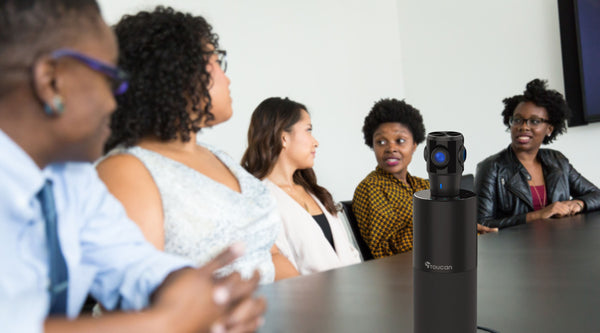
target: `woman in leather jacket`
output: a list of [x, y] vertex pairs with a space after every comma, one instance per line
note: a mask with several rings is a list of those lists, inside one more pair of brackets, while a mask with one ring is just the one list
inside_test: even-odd
[[503, 100], [505, 107], [502, 113], [504, 123], [511, 132], [511, 144], [505, 149], [479, 163], [477, 167], [474, 187], [478, 197], [478, 222], [489, 227], [508, 227], [540, 219], [573, 215], [585, 211], [590, 211], [600, 208], [600, 190], [576, 171], [563, 154], [555, 150], [547, 149], [540, 149], [540, 145], [550, 143], [559, 135], [566, 131], [566, 121], [570, 115], [570, 111], [562, 95], [556, 91], [546, 88], [546, 81], [536, 79], [528, 83], [523, 95], [517, 95]]

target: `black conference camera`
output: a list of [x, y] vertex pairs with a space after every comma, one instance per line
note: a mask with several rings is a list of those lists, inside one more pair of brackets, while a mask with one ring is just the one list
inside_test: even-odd
[[431, 196], [436, 197], [454, 197], [460, 195], [460, 189], [461, 177], [464, 170], [464, 163], [466, 159], [466, 150], [464, 146], [464, 139], [461, 133], [449, 131], [443, 132], [433, 132], [428, 134], [424, 154], [425, 159], [427, 163], [427, 170], [429, 175]]
[[460, 333], [476, 333], [477, 275], [477, 233], [476, 229], [477, 199], [473, 192], [460, 189], [460, 183], [466, 157], [463, 134], [457, 132], [448, 131], [428, 133], [425, 155], [430, 182], [430, 190], [416, 192], [413, 197], [413, 269], [414, 333], [435, 333], [439, 332]]

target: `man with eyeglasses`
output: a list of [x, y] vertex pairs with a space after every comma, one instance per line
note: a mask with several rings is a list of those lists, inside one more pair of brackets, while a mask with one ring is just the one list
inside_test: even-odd
[[[238, 275], [216, 278], [213, 273], [242, 254], [243, 248], [238, 245], [230, 248], [198, 270], [187, 260], [158, 251], [146, 241], [138, 228], [128, 218], [122, 206], [107, 190], [90, 163], [99, 157], [109, 133], [109, 118], [116, 106], [114, 96], [128, 89], [126, 75], [115, 66], [118, 52], [114, 34], [102, 19], [95, 0], [35, 0], [29, 1], [7, 0], [0, 2], [0, 148], [0, 290], [0, 329], [4, 332], [91, 332], [140, 331], [151, 332], [228, 331], [252, 331], [260, 325], [265, 306], [264, 300], [252, 297], [259, 279], [258, 274], [244, 282]], [[130, 313], [112, 312], [97, 319], [77, 317], [89, 292], [108, 309], [144, 310]]]
[[544, 218], [568, 216], [600, 208], [600, 190], [576, 171], [563, 154], [555, 150], [540, 148], [542, 144], [549, 144], [559, 135], [566, 131], [566, 121], [570, 115], [570, 111], [562, 95], [555, 90], [547, 89], [545, 81], [536, 79], [528, 83], [524, 93], [503, 100], [505, 107], [502, 113], [504, 123], [510, 131], [511, 141], [509, 147], [478, 164], [474, 183], [475, 191], [478, 195], [478, 218], [480, 223], [489, 227], [508, 227]]

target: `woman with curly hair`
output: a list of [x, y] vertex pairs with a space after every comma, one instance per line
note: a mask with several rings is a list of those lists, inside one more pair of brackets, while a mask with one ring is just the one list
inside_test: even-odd
[[377, 163], [377, 167], [359, 184], [355, 190], [352, 205], [362, 237], [368, 245], [374, 258], [380, 258], [412, 250], [413, 223], [412, 218], [412, 195], [418, 191], [429, 189], [429, 184], [428, 180], [413, 176], [408, 173], [408, 168], [418, 144], [425, 140], [425, 128], [421, 114], [417, 109], [403, 101], [392, 99], [383, 99], [375, 103], [364, 121], [363, 132], [365, 142], [374, 152]]
[[[408, 168], [418, 144], [425, 140], [425, 128], [420, 111], [404, 101], [393, 99], [383, 99], [375, 103], [364, 121], [363, 132], [365, 142], [374, 152], [377, 163], [377, 167], [355, 189], [352, 206], [362, 237], [368, 245], [374, 258], [379, 258], [409, 251], [413, 249], [413, 193], [430, 188], [429, 180], [410, 175]], [[497, 231], [493, 228], [488, 228], [478, 224], [476, 229], [480, 234]]]
[[570, 114], [570, 110], [563, 96], [555, 90], [547, 89], [545, 80], [535, 79], [528, 83], [523, 94], [504, 99], [503, 121], [511, 135], [511, 144], [505, 149], [479, 163], [477, 168], [474, 186], [478, 197], [478, 221], [486, 226], [503, 228], [545, 218], [567, 216], [600, 208], [600, 190], [576, 171], [563, 154], [555, 150], [540, 148], [542, 144], [551, 143], [557, 136], [566, 132], [566, 121]]
[[232, 115], [229, 80], [226, 74], [225, 51], [219, 50], [218, 37], [204, 18], [176, 11], [170, 8], [157, 7], [154, 11], [123, 17], [115, 27], [120, 49], [119, 65], [130, 74], [130, 89], [117, 99], [118, 107], [111, 119], [112, 133], [105, 148], [110, 153], [96, 168], [109, 189], [124, 205], [130, 218], [137, 223], [148, 240], [159, 249], [190, 258], [199, 264], [206, 262], [232, 243], [242, 241], [247, 245], [245, 254], [222, 272], [237, 271], [247, 278], [258, 268], [263, 283], [298, 274], [289, 261], [280, 254], [274, 243], [280, 229], [276, 204], [265, 185], [244, 170], [228, 155], [216, 148], [196, 141], [197, 133], [203, 128], [227, 121]]
[[276, 242], [279, 249], [288, 258], [301, 274], [308, 274], [360, 262], [360, 255], [349, 239], [343, 224], [338, 217], [332, 196], [327, 190], [317, 184], [316, 176], [312, 168], [318, 143], [312, 135], [312, 125], [309, 113], [304, 105], [285, 98], [272, 97], [261, 102], [252, 114], [248, 135], [248, 147], [242, 159], [242, 167], [265, 183], [276, 199], [283, 224], [283, 230]]

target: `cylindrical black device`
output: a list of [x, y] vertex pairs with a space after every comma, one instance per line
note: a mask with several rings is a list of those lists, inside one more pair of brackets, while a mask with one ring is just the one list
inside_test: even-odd
[[[461, 162], [456, 161], [461, 155], [450, 153], [445, 165], [438, 166], [446, 178], [453, 178], [457, 175], [448, 171], [448, 165], [454, 163], [462, 167], [454, 169], [458, 174], [458, 181], [454, 182], [441, 181], [443, 191], [437, 191], [434, 196], [432, 179], [446, 179], [435, 177], [437, 169], [428, 169], [432, 190], [419, 191], [413, 195], [413, 281], [414, 333], [441, 332], [476, 333], [477, 306], [477, 196], [472, 192], [460, 189], [460, 178], [463, 170], [464, 154]], [[451, 134], [446, 141], [448, 152], [464, 150], [462, 135], [456, 132], [434, 132]], [[437, 140], [429, 140], [432, 135], [429, 133], [427, 150], [430, 158], [440, 150], [435, 150], [436, 146], [429, 146], [430, 142], [437, 144]]]

